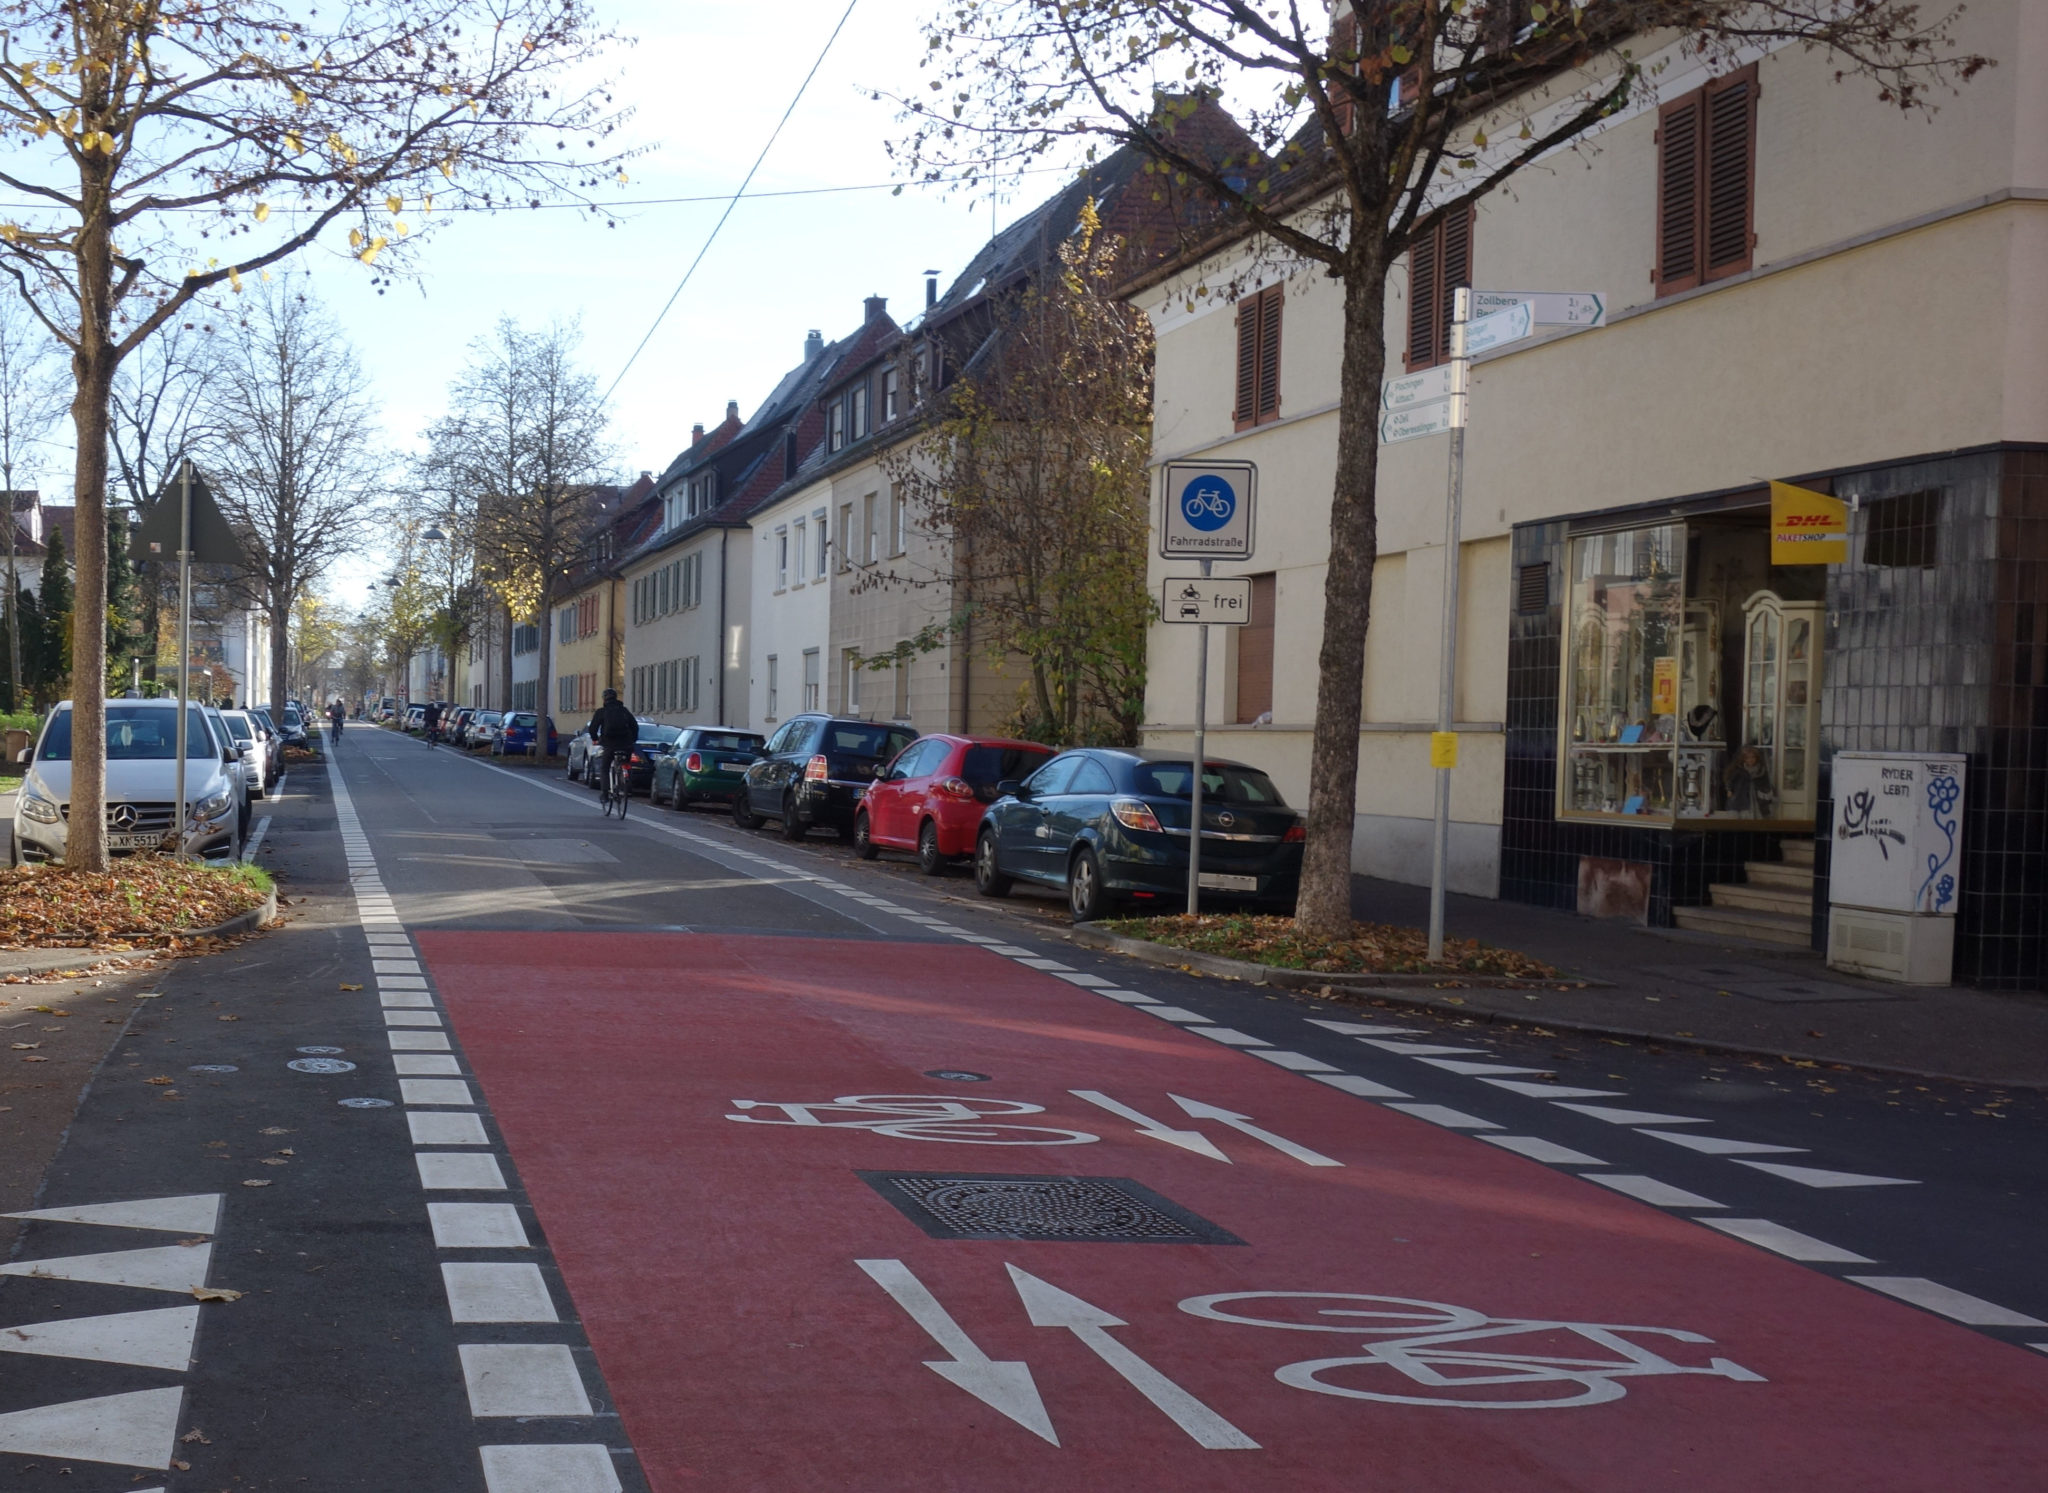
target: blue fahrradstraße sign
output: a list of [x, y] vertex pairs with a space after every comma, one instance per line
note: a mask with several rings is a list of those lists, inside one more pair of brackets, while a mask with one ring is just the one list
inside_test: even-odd
[[1247, 559], [1253, 554], [1256, 487], [1256, 467], [1249, 463], [1170, 463], [1165, 467], [1159, 549], [1162, 556], [1213, 559]]

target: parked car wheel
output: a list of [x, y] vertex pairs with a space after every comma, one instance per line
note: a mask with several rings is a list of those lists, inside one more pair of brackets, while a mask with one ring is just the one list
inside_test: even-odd
[[681, 776], [679, 772], [672, 777], [670, 797], [668, 806], [675, 811], [680, 812], [686, 809], [689, 801], [681, 785]]
[[974, 864], [976, 888], [981, 895], [991, 898], [1002, 898], [1008, 896], [1013, 884], [1012, 878], [1000, 872], [997, 862], [995, 834], [985, 828], [978, 837]]
[[1072, 921], [1078, 924], [1097, 920], [1108, 912], [1109, 903], [1099, 863], [1092, 850], [1082, 848], [1074, 858], [1068, 875], [1068, 899]]
[[736, 826], [744, 830], [755, 830], [760, 828], [763, 822], [762, 817], [752, 811], [749, 796], [745, 788], [741, 788], [734, 795], [732, 813]]
[[946, 868], [946, 858], [940, 853], [937, 826], [933, 820], [926, 820], [920, 828], [917, 856], [920, 870], [928, 876], [938, 876], [943, 874]]
[[804, 838], [809, 826], [799, 817], [793, 795], [786, 795], [783, 801], [781, 822], [780, 826], [783, 837], [790, 841], [799, 841]]
[[863, 860], [873, 860], [877, 858], [878, 850], [871, 838], [871, 825], [868, 813], [863, 810], [856, 814], [853, 825], [853, 844], [856, 855]]

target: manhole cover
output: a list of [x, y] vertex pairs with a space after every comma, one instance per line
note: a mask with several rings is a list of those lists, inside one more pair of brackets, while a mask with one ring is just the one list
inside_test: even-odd
[[1242, 1245], [1244, 1241], [1130, 1179], [1106, 1177], [975, 1175], [862, 1171], [857, 1174], [930, 1237], [954, 1240], [1021, 1240]]
[[345, 1051], [344, 1047], [324, 1045], [312, 1045], [310, 1046], [302, 1046], [296, 1049], [299, 1053], [309, 1055], [337, 1055]]
[[990, 1080], [990, 1075], [959, 1069], [939, 1069], [937, 1070], [925, 1070], [923, 1076], [944, 1081], [971, 1082], [985, 1082]]
[[219, 1064], [189, 1065], [188, 1071], [196, 1073], [216, 1073], [223, 1074], [238, 1072], [237, 1065]]
[[358, 1109], [392, 1107], [394, 1101], [372, 1097], [351, 1097], [336, 1101], [340, 1106]]
[[342, 1060], [331, 1058], [303, 1058], [288, 1062], [287, 1067], [293, 1071], [310, 1074], [335, 1074], [354, 1071], [356, 1064]]

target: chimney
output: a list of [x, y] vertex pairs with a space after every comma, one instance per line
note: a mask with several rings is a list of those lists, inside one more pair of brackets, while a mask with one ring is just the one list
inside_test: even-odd
[[864, 322], [871, 322], [885, 315], [887, 303], [886, 296], [872, 295], [864, 299]]
[[702, 441], [704, 434], [704, 427], [701, 422], [693, 424], [691, 431], [691, 442], [693, 446]]
[[806, 337], [804, 345], [804, 358], [807, 362], [817, 357], [822, 351], [824, 346], [821, 332], [817, 329], [811, 329]]
[[939, 293], [938, 285], [940, 272], [936, 270], [926, 270], [925, 275], [926, 282], [925, 289], [925, 306], [928, 311], [937, 305]]
[[725, 418], [727, 422], [737, 422], [739, 418], [739, 409], [736, 400], [729, 400], [727, 405]]

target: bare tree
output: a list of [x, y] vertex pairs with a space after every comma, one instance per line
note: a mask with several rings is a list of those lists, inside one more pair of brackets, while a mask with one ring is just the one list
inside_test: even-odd
[[[1625, 107], [1653, 82], [1626, 44], [1651, 35], [1719, 65], [1742, 46], [1789, 43], [1830, 53], [1841, 74], [1874, 82], [1882, 99], [1905, 110], [1927, 108], [1931, 91], [1970, 78], [1990, 60], [1954, 50], [1955, 5], [1929, 12], [1908, 0], [1599, 0], [1543, 5], [1517, 0], [958, 0], [951, 0], [928, 25], [929, 92], [898, 99], [910, 131], [897, 149], [908, 172], [927, 179], [1009, 173], [1051, 154], [1130, 147], [1223, 206], [1222, 230], [1256, 235], [1256, 264], [1316, 268], [1341, 283], [1344, 307], [1336, 456], [1299, 920], [1313, 932], [1339, 937], [1350, 929], [1350, 876], [1366, 639], [1377, 545], [1378, 401], [1386, 356], [1385, 301], [1389, 273], [1416, 238]], [[1216, 93], [1252, 101], [1238, 113], [1257, 149], [1245, 158], [1203, 152], [1177, 138], [1174, 126]]]
[[335, 561], [364, 545], [380, 516], [379, 430], [370, 383], [334, 320], [304, 292], [275, 281], [256, 286], [239, 338], [224, 339], [216, 358], [207, 406], [213, 433], [202, 452], [226, 516], [246, 537], [248, 588], [270, 621], [269, 699], [285, 700], [292, 662], [291, 627], [300, 598]]
[[[575, 364], [578, 333], [560, 323], [533, 333], [506, 317], [490, 336], [472, 344], [472, 362], [450, 389], [451, 414], [427, 431], [429, 480], [473, 526], [471, 537], [480, 579], [516, 622], [548, 622], [557, 596], [608, 517], [596, 489], [611, 459], [604, 408], [593, 379]], [[549, 710], [549, 648], [540, 649], [536, 705], [544, 720]], [[543, 755], [545, 731], [536, 732], [535, 752]]]
[[505, 206], [567, 191], [589, 201], [598, 142], [619, 119], [602, 87], [562, 86], [561, 72], [588, 60], [605, 37], [593, 33], [587, 0], [355, 0], [319, 9], [280, 0], [0, 0], [0, 124], [13, 144], [0, 183], [35, 206], [0, 227], [0, 262], [72, 357], [78, 593], [73, 649], [75, 759], [67, 861], [76, 869], [105, 870], [104, 624], [108, 421], [113, 381], [122, 362], [199, 298], [347, 229], [350, 250], [382, 285], [432, 229], [433, 191], [448, 205]]
[[24, 495], [16, 484], [32, 480], [43, 464], [38, 450], [64, 411], [57, 345], [20, 300], [9, 296], [0, 306], [0, 489], [1, 521], [5, 526], [4, 611], [0, 616], [7, 638], [7, 685], [0, 697], [0, 712], [14, 711], [24, 666], [17, 601], [18, 512]]

